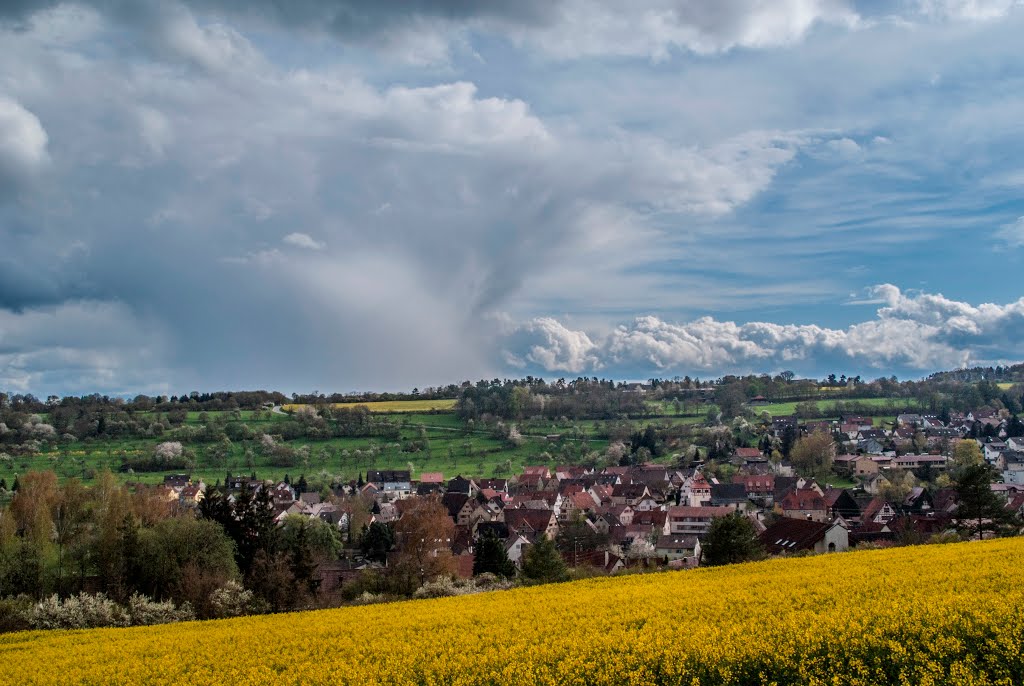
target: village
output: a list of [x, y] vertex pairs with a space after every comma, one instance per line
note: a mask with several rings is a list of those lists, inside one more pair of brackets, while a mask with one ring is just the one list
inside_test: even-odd
[[[1002, 498], [1008, 515], [1024, 515], [1024, 438], [1006, 436], [1007, 418], [992, 410], [951, 414], [945, 422], [932, 415], [900, 414], [891, 430], [879, 429], [870, 416], [843, 416], [834, 421], [801, 422], [794, 416], [775, 417], [758, 447], [736, 447], [729, 458], [731, 478], [718, 479], [698, 460], [685, 467], [651, 463], [595, 468], [580, 466], [527, 466], [514, 478], [470, 478], [426, 471], [415, 476], [409, 470], [371, 470], [354, 482], [333, 485], [329, 493], [303, 491], [304, 483], [269, 482], [249, 477], [231, 477], [225, 483], [228, 494], [269, 488], [276, 522], [294, 514], [331, 523], [348, 544], [339, 559], [320, 562], [318, 573], [321, 592], [329, 593], [365, 572], [386, 569], [389, 559], [369, 560], [358, 547], [360, 536], [375, 524], [392, 526], [424, 498], [439, 501], [451, 521], [453, 534], [436, 543], [451, 552], [459, 578], [472, 577], [476, 544], [484, 535], [499, 538], [510, 561], [520, 568], [526, 551], [543, 536], [556, 542], [567, 566], [609, 574], [637, 568], [691, 569], [702, 564], [702, 543], [716, 519], [737, 513], [751, 521], [766, 554], [783, 555], [841, 552], [861, 545], [879, 546], [920, 542], [957, 528], [958, 495], [947, 475], [958, 445], [977, 445], [979, 454], [1001, 479], [991, 484], [991, 491]], [[794, 465], [769, 453], [773, 440], [807, 436], [825, 431], [836, 440], [831, 479], [799, 474]], [[206, 484], [191, 482], [188, 476], [167, 476], [164, 486], [167, 497], [193, 507], [201, 501]], [[835, 486], [833, 480], [853, 485]]]

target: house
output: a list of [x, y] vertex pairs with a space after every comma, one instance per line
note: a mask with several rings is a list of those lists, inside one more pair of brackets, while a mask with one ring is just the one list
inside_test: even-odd
[[711, 485], [700, 472], [696, 472], [688, 481], [684, 483], [682, 490], [682, 498], [686, 500], [687, 504], [692, 507], [700, 507], [706, 505], [710, 502], [711, 494]]
[[527, 538], [519, 534], [514, 534], [505, 540], [505, 551], [509, 559], [518, 567], [522, 568], [522, 560], [525, 549], [529, 547], [530, 542]]
[[702, 536], [707, 533], [714, 518], [726, 516], [734, 511], [732, 507], [686, 506], [675, 506], [668, 508], [669, 533], [673, 535], [687, 534]]
[[477, 486], [480, 490], [489, 489], [497, 492], [506, 494], [509, 492], [507, 479], [495, 478], [491, 478], [489, 479], [478, 479], [474, 480]]
[[734, 475], [733, 482], [743, 484], [747, 494], [747, 498], [762, 506], [772, 505], [775, 488], [775, 483], [776, 477], [773, 475]]
[[794, 415], [786, 416], [774, 417], [772, 420], [772, 428], [776, 434], [780, 435], [788, 429], [796, 430], [798, 426], [798, 418]]
[[785, 517], [792, 518], [808, 519], [817, 522], [831, 521], [828, 510], [828, 506], [822, 494], [815, 490], [803, 488], [788, 492], [776, 505], [776, 509]]
[[833, 469], [838, 474], [853, 475], [855, 471], [856, 461], [862, 457], [856, 454], [842, 454], [835, 457], [833, 461]]
[[759, 407], [769, 405], [770, 401], [765, 397], [761, 395], [757, 395], [749, 400], [747, 403], [748, 406], [753, 407]]
[[205, 484], [201, 481], [200, 482], [188, 485], [182, 488], [179, 495], [179, 502], [183, 505], [190, 507], [194, 507], [203, 499], [204, 495]]
[[833, 520], [838, 517], [849, 522], [859, 520], [861, 514], [859, 505], [849, 492], [845, 489], [828, 488], [825, 492], [823, 496], [827, 509], [827, 514], [829, 518]]
[[419, 484], [444, 484], [444, 480], [443, 473], [439, 472], [421, 472], [419, 480]]
[[612, 492], [612, 503], [619, 505], [629, 505], [635, 508], [642, 499], [650, 498], [651, 494], [646, 485], [642, 483], [630, 483], [628, 484], [620, 484], [613, 487]]
[[447, 493], [454, 493], [463, 494], [469, 497], [475, 496], [478, 489], [476, 485], [473, 481], [459, 475], [449, 481], [446, 489]]
[[412, 495], [412, 486], [410, 472], [406, 470], [368, 470], [366, 479], [368, 483], [372, 483], [377, 487], [380, 494], [387, 501], [406, 498]]
[[743, 447], [735, 449], [735, 456], [744, 460], [754, 459], [755, 460], [760, 460], [764, 458], [764, 456], [758, 448], [752, 448]]
[[544, 535], [553, 540], [556, 536], [558, 531], [558, 526], [554, 511], [544, 510], [521, 508], [519, 509], [505, 509], [504, 514], [505, 523], [510, 533], [518, 534], [531, 541], [536, 540], [539, 536]]
[[737, 510], [747, 510], [748, 502], [746, 487], [743, 483], [734, 483], [722, 484], [711, 484], [711, 493], [710, 502], [711, 506], [718, 506], [727, 507]]
[[655, 547], [656, 556], [663, 558], [667, 561], [688, 559], [693, 561], [688, 566], [697, 566], [701, 552], [701, 544], [699, 538], [694, 535], [664, 535], [658, 537]]
[[854, 461], [853, 475], [863, 477], [878, 474], [881, 468], [881, 461], [871, 456], [865, 456], [861, 455]]
[[861, 515], [862, 525], [867, 523], [886, 524], [890, 522], [898, 514], [896, 509], [893, 505], [879, 497], [874, 497], [864, 508]]
[[192, 484], [191, 475], [177, 474], [175, 475], [165, 475], [163, 481], [163, 485], [168, 488], [174, 489], [179, 491], [183, 488]]
[[892, 460], [891, 465], [892, 467], [901, 469], [914, 470], [927, 467], [936, 470], [945, 470], [947, 466], [948, 461], [946, 457], [942, 455], [928, 455], [906, 454], [908, 455], [898, 456]]
[[873, 495], [877, 495], [883, 487], [888, 485], [891, 483], [885, 476], [880, 473], [875, 473], [867, 476], [861, 483], [863, 490], [867, 493]]
[[921, 487], [913, 487], [902, 503], [900, 509], [902, 513], [910, 515], [919, 515], [926, 514], [933, 511], [934, 507], [934, 501], [928, 489]]
[[879, 439], [872, 437], [867, 438], [858, 438], [857, 444], [857, 448], [867, 454], [878, 454], [883, 452], [884, 448], [884, 444]]
[[476, 505], [476, 501], [464, 493], [452, 492], [448, 492], [441, 497], [441, 502], [456, 525], [468, 526], [472, 514]]
[[546, 480], [551, 478], [551, 473], [549, 468], [545, 466], [524, 466], [522, 471], [521, 480], [530, 481], [534, 481], [538, 479], [542, 479]]
[[842, 525], [829, 522], [818, 522], [802, 519], [782, 518], [758, 536], [768, 553], [775, 555], [806, 551], [817, 553], [839, 552], [849, 550], [849, 533]]

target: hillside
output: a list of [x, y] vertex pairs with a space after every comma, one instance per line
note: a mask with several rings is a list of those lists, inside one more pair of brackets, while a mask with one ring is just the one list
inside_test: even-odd
[[1017, 580], [1024, 560], [1024, 538], [988, 542], [869, 551], [683, 572], [593, 580], [458, 598], [148, 628], [17, 634], [0, 637], [1, 684], [451, 684], [648, 684], [812, 683], [1017, 684], [1024, 671], [1024, 592]]

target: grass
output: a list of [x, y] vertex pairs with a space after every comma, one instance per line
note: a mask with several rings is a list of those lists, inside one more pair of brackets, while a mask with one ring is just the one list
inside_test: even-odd
[[[438, 411], [450, 411], [455, 409], [456, 399], [438, 399], [428, 400], [423, 400], [382, 401], [370, 402], [335, 403], [330, 406], [336, 408], [346, 408], [365, 407], [374, 413], [408, 413]], [[286, 412], [292, 412], [301, 407], [301, 404], [286, 404], [281, 407]]]
[[[398, 440], [388, 441], [366, 438], [298, 439], [287, 443], [294, 449], [309, 447], [309, 459], [298, 459], [291, 465], [276, 464], [248, 442], [236, 442], [226, 460], [217, 462], [211, 455], [213, 444], [195, 443], [185, 446], [195, 453], [197, 468], [191, 470], [192, 477], [211, 483], [224, 478], [225, 473], [256, 473], [259, 478], [282, 479], [285, 473], [295, 477], [301, 474], [319, 477], [353, 479], [370, 469], [408, 469], [410, 462], [415, 476], [424, 471], [439, 471], [450, 477], [459, 473], [477, 477], [509, 476], [520, 473], [523, 466], [530, 464], [563, 464], [577, 462], [586, 451], [604, 451], [609, 443], [597, 437], [602, 430], [601, 423], [583, 422], [576, 425], [582, 435], [579, 439], [548, 440], [547, 435], [567, 433], [574, 425], [566, 423], [539, 422], [524, 429], [522, 445], [513, 446], [492, 436], [490, 430], [467, 425], [452, 413], [420, 413], [406, 412], [390, 417], [400, 428]], [[15, 475], [30, 470], [54, 470], [62, 480], [76, 476], [89, 484], [95, 472], [108, 468], [124, 480], [155, 484], [163, 481], [164, 476], [181, 470], [140, 473], [119, 473], [123, 458], [149, 454], [165, 437], [76, 442], [44, 453], [16, 457], [0, 466], [0, 476], [12, 482]], [[263, 412], [260, 421], [242, 413], [246, 423], [258, 431], [274, 434], [273, 424], [289, 419], [286, 415]], [[425, 440], [427, 449], [406, 453], [412, 442]], [[205, 419], [209, 421], [226, 418], [229, 412], [207, 412]], [[202, 424], [201, 413], [191, 413], [186, 421], [192, 425]], [[246, 447], [252, 447], [252, 460], [246, 458]]]
[[[893, 409], [901, 410], [910, 407], [914, 407], [918, 405], [917, 401], [913, 399], [895, 398], [845, 398], [841, 400], [820, 400], [814, 401], [822, 417], [837, 418], [839, 413], [835, 411], [836, 402], [844, 402], [855, 403], [876, 409], [886, 411], [886, 414], [891, 414]], [[767, 412], [774, 417], [793, 415], [799, 402], [784, 402], [749, 408], [756, 413]]]

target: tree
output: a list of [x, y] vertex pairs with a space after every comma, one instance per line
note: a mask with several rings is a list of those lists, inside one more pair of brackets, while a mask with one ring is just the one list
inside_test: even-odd
[[797, 441], [790, 452], [790, 458], [796, 470], [802, 475], [824, 477], [830, 473], [833, 463], [836, 451], [834, 439], [828, 431], [817, 431]]
[[959, 441], [953, 449], [951, 457], [954, 471], [971, 466], [982, 464], [984, 460], [982, 452], [976, 441], [967, 439]]
[[285, 517], [279, 529], [281, 547], [285, 550], [293, 550], [300, 538], [305, 539], [305, 545], [315, 561], [319, 562], [337, 559], [342, 547], [340, 533], [336, 527], [327, 522], [320, 519], [312, 519], [296, 513]]
[[961, 529], [984, 538], [984, 531], [998, 531], [1011, 520], [1011, 515], [1005, 508], [1005, 503], [991, 489], [993, 471], [987, 464], [981, 463], [963, 467], [957, 470], [955, 475], [958, 504], [954, 515]]
[[201, 618], [209, 616], [208, 600], [214, 591], [238, 576], [238, 569], [235, 563], [232, 543], [220, 526], [213, 522], [189, 517], [181, 517], [161, 521], [155, 527], [139, 531], [139, 564], [136, 582], [138, 589], [157, 599], [170, 599], [178, 603], [189, 602]]
[[373, 522], [368, 526], [364, 525], [359, 538], [359, 548], [368, 559], [382, 563], [387, 562], [387, 555], [392, 549], [394, 545], [394, 533], [391, 527], [381, 522]]
[[476, 542], [473, 569], [474, 576], [486, 573], [494, 574], [501, 577], [510, 578], [515, 577], [516, 571], [515, 564], [509, 559], [503, 541], [492, 532], [487, 532], [486, 534], [478, 538]]
[[553, 541], [545, 535], [541, 535], [527, 550], [523, 558], [523, 575], [528, 579], [543, 583], [559, 582], [568, 579], [567, 568]]
[[720, 385], [715, 392], [715, 403], [719, 408], [724, 418], [729, 419], [741, 414], [743, 410], [743, 406], [746, 399], [741, 382]]
[[713, 566], [736, 563], [760, 559], [765, 553], [752, 522], [740, 513], [735, 512], [725, 516], [714, 518], [702, 544], [701, 564]]
[[413, 504], [394, 525], [396, 548], [393, 570], [395, 576], [410, 592], [427, 581], [440, 576], [454, 574], [455, 564], [449, 548], [455, 534], [455, 525], [444, 506], [436, 499], [420, 499]]

